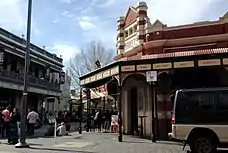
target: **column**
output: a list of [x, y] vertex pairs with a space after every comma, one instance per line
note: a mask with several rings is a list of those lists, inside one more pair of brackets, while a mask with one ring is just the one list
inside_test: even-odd
[[162, 72], [159, 76], [158, 82], [157, 95], [156, 100], [157, 110], [158, 128], [158, 137], [163, 140], [167, 140], [168, 138], [168, 133], [171, 132], [171, 114], [172, 106], [170, 98], [170, 77], [168, 73], [166, 72]]
[[18, 109], [20, 109], [20, 104], [22, 99], [21, 98], [20, 93], [17, 93], [15, 99], [15, 107]]
[[124, 41], [124, 28], [125, 24], [124, 26], [125, 17], [120, 17], [117, 23], [118, 23], [117, 36], [117, 54], [120, 54], [124, 52], [124, 44], [125, 46]]
[[137, 35], [139, 42], [139, 44], [143, 44], [141, 43], [145, 42], [145, 28], [147, 16], [147, 10], [148, 8], [146, 2], [139, 2], [137, 8]]
[[43, 98], [42, 97], [38, 97], [38, 98], [37, 110], [40, 114], [42, 110], [43, 101]]

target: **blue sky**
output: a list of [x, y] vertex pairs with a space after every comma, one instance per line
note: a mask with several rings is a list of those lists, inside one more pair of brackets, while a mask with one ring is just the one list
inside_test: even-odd
[[[116, 22], [119, 16], [124, 16], [129, 6], [137, 4], [138, 0], [33, 0], [32, 29], [32, 35], [31, 42], [41, 46], [45, 46], [49, 51], [63, 56], [65, 65], [67, 65], [70, 58], [74, 56], [80, 49], [82, 47], [92, 40], [101, 40], [107, 48], [115, 49], [115, 43], [117, 24]], [[175, 25], [196, 22], [194, 21], [216, 20], [228, 11], [228, 0], [145, 0], [149, 8], [148, 10], [148, 14], [152, 22], [158, 19], [164, 23], [170, 25]], [[26, 34], [27, 0], [0, 0], [0, 26], [20, 36]]]

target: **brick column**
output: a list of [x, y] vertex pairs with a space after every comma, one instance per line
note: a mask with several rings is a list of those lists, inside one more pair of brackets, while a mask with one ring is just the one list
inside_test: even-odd
[[125, 43], [124, 42], [124, 25], [125, 17], [120, 17], [117, 23], [118, 23], [117, 36], [117, 54], [120, 54], [124, 52], [124, 47]]
[[158, 81], [157, 95], [156, 99], [157, 105], [157, 109], [158, 127], [158, 134], [160, 139], [165, 140], [168, 138], [168, 133], [171, 132], [171, 114], [172, 106], [170, 98], [170, 79], [169, 74], [166, 73], [166, 72], [162, 72], [167, 74], [162, 74], [158, 77], [160, 77]]
[[145, 42], [145, 28], [147, 16], [147, 10], [148, 8], [146, 3], [144, 2], [139, 2], [137, 8], [137, 35], [139, 42], [139, 44], [143, 44], [141, 43]]

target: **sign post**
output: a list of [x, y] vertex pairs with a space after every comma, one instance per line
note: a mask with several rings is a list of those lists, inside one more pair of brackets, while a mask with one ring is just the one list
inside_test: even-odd
[[54, 121], [55, 125], [54, 126], [54, 144], [56, 144], [56, 140], [57, 132], [57, 121], [55, 117]]
[[156, 92], [155, 85], [157, 81], [157, 71], [147, 71], [146, 74], [147, 83], [148, 81], [150, 85], [150, 90], [152, 90], [152, 131], [151, 138], [152, 142], [156, 142], [156, 136], [155, 129], [156, 125], [154, 124], [156, 124], [155, 119], [155, 107], [156, 99], [155, 101]]

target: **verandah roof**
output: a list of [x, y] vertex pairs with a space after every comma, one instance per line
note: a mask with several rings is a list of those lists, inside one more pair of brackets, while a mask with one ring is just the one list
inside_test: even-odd
[[148, 55], [144, 55], [139, 59], [134, 59], [128, 60], [128, 58], [123, 58], [119, 61], [111, 63], [106, 66], [84, 75], [80, 79], [80, 85], [87, 87], [95, 87], [106, 83], [111, 80], [113, 76], [117, 75], [120, 73], [142, 71], [161, 70], [165, 70], [181, 68], [197, 67], [208, 66], [215, 66], [228, 65], [228, 48], [218, 48], [214, 49], [194, 50], [170, 53], [156, 54]]

